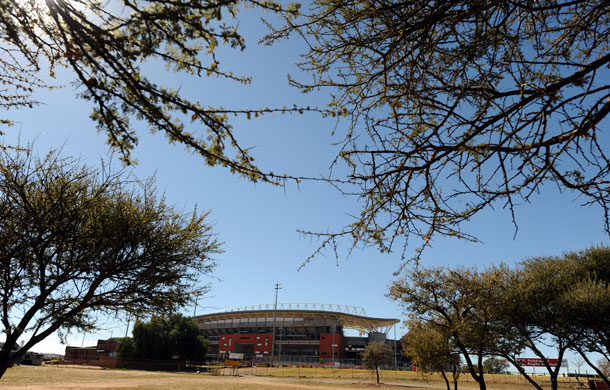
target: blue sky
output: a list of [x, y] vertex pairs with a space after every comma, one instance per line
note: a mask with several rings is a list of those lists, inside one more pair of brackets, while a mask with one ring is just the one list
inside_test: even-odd
[[[212, 292], [200, 301], [197, 314], [233, 307], [274, 302], [274, 283], [282, 283], [278, 302], [311, 302], [363, 306], [369, 316], [403, 318], [398, 305], [384, 297], [400, 263], [401, 247], [391, 254], [380, 254], [373, 248], [354, 251], [349, 258], [320, 257], [298, 272], [299, 265], [316, 249], [316, 242], [299, 236], [297, 229], [320, 231], [336, 230], [350, 221], [349, 215], [359, 211], [354, 199], [343, 197], [326, 183], [310, 182], [278, 188], [267, 184], [254, 184], [231, 174], [225, 169], [207, 167], [201, 158], [190, 154], [179, 145], [169, 145], [162, 134], [150, 134], [144, 126], [138, 126], [140, 142], [133, 155], [140, 163], [133, 168], [136, 175], [145, 178], [155, 174], [159, 190], [165, 194], [169, 203], [189, 211], [196, 204], [200, 210], [211, 210], [210, 220], [224, 245], [225, 253], [218, 256], [219, 265], [211, 278]], [[516, 211], [520, 230], [513, 240], [514, 229], [507, 209], [487, 210], [474, 218], [466, 228], [481, 239], [482, 243], [474, 244], [447, 238], [436, 239], [422, 257], [424, 265], [476, 265], [480, 267], [499, 262], [513, 263], [528, 256], [551, 255], [609, 242], [602, 225], [601, 209], [579, 207], [580, 202], [570, 193], [559, 194], [554, 186], [546, 186], [542, 194], [534, 198], [532, 204], [520, 205]], [[324, 107], [328, 100], [327, 91], [304, 95], [287, 85], [287, 74], [302, 76], [294, 65], [303, 46], [298, 40], [286, 41], [272, 47], [258, 46], [257, 41], [265, 33], [254, 12], [249, 10], [240, 17], [240, 27], [248, 46], [245, 52], [222, 49], [220, 59], [224, 68], [254, 77], [252, 85], [243, 87], [224, 80], [182, 77], [168, 74], [162, 69], [154, 69], [153, 78], [167, 82], [207, 105], [222, 105], [233, 108], [278, 107], [295, 104]], [[250, 120], [238, 118], [232, 122], [243, 147], [253, 147], [252, 152], [260, 168], [297, 175], [314, 176], [326, 174], [338, 148], [331, 143], [340, 141], [340, 133], [330, 136], [336, 122], [311, 114], [299, 115], [278, 115]], [[41, 92], [37, 96], [46, 104], [38, 108], [13, 112], [10, 117], [20, 122], [4, 136], [3, 143], [14, 143], [19, 134], [23, 141], [35, 141], [40, 154], [51, 148], [62, 148], [64, 154], [78, 156], [93, 165], [109, 153], [103, 135], [98, 134], [89, 118], [90, 106], [74, 98], [75, 90], [69, 85], [59, 91]], [[99, 331], [87, 335], [75, 334], [68, 336], [69, 345], [94, 344], [98, 338], [125, 335], [125, 325], [109, 319]], [[63, 347], [54, 335], [34, 349], [43, 352], [63, 352]], [[183, 313], [192, 314], [194, 308], [187, 308]]]

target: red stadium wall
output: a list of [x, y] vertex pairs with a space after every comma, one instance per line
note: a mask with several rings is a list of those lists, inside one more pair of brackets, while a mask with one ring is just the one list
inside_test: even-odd
[[257, 333], [255, 334], [226, 334], [220, 335], [218, 351], [219, 356], [224, 357], [227, 353], [236, 352], [236, 346], [239, 344], [253, 344], [253, 352], [256, 357], [270, 357], [272, 348], [272, 333], [266, 334]]
[[[341, 357], [342, 343], [342, 334], [338, 333], [334, 334], [320, 334], [320, 359], [333, 359], [333, 351], [334, 353], [334, 359], [338, 359]], [[332, 347], [334, 343], [334, 348]]]

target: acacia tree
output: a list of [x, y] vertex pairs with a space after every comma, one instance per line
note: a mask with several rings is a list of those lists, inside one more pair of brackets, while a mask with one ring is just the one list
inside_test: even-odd
[[[589, 276], [584, 280], [577, 282], [564, 297], [576, 320], [580, 324], [586, 324], [582, 338], [571, 347], [579, 353], [583, 363], [585, 363], [595, 371], [609, 386], [610, 380], [608, 360], [610, 356], [610, 328], [603, 319], [610, 313], [610, 290], [608, 280], [601, 280], [595, 276]], [[590, 358], [592, 353], [600, 354], [604, 357], [595, 361]]]
[[393, 360], [392, 349], [384, 343], [379, 342], [375, 342], [367, 345], [362, 353], [361, 359], [366, 367], [372, 370], [376, 373], [376, 380], [378, 385], [380, 383], [379, 370], [380, 366], [384, 364], [390, 364]]
[[495, 267], [482, 272], [466, 269], [421, 269], [394, 283], [389, 296], [399, 301], [411, 317], [423, 322], [426, 326], [448, 335], [460, 351], [473, 378], [484, 388], [484, 356], [500, 356], [510, 363], [538, 390], [544, 389], [542, 383], [528, 374], [517, 358], [526, 349], [540, 358], [548, 374], [551, 389], [557, 389], [562, 360], [569, 350], [575, 350], [608, 384], [608, 378], [601, 366], [590, 359], [590, 352], [603, 355], [601, 362], [608, 361], [608, 326], [605, 319], [609, 311], [610, 249], [602, 246], [576, 252], [571, 252], [555, 257], [544, 256], [522, 260], [516, 268]]
[[557, 389], [559, 385], [558, 378], [564, 356], [570, 349], [578, 352], [587, 363], [608, 383], [608, 378], [590, 358], [587, 353], [595, 352], [607, 357], [608, 351], [607, 335], [609, 334], [603, 315], [609, 312], [608, 270], [610, 266], [610, 249], [603, 247], [593, 247], [586, 250], [566, 253], [560, 256], [544, 256], [522, 260], [510, 274], [503, 304], [504, 309], [496, 322], [508, 330], [504, 332], [505, 343], [499, 345], [495, 353], [510, 362], [536, 389], [543, 390], [542, 383], [537, 382], [535, 377], [531, 377], [519, 363], [516, 354], [503, 345], [518, 345], [529, 350], [541, 359], [544, 367], [548, 373], [552, 389]]
[[[582, 358], [604, 381], [610, 385], [610, 378], [599, 363], [608, 360], [610, 356], [610, 327], [605, 320], [610, 313], [610, 248], [602, 246], [579, 251], [569, 252], [558, 258], [546, 258], [528, 262], [526, 266], [554, 270], [547, 273], [553, 275], [556, 280], [557, 290], [553, 308], [556, 313], [564, 313], [560, 322], [550, 322], [560, 327], [556, 332], [565, 335], [573, 340], [570, 348], [579, 353]], [[591, 359], [591, 353], [599, 354], [604, 357], [596, 362]]]
[[310, 7], [297, 18], [286, 14], [286, 25], [273, 28], [265, 42], [300, 35], [307, 41], [308, 50], [299, 66], [312, 80], [291, 79], [291, 84], [305, 92], [327, 87], [332, 95], [331, 107], [348, 117], [343, 147], [334, 163], [345, 162], [349, 173], [334, 178], [342, 193], [355, 196], [361, 203], [361, 213], [342, 230], [329, 233], [308, 232], [322, 239], [321, 247], [337, 247], [343, 237], [390, 252], [396, 239], [421, 239], [416, 259], [435, 234], [476, 241], [476, 236], [464, 231], [463, 224], [480, 211], [498, 206], [509, 208], [516, 228], [515, 204], [532, 201], [549, 183], [568, 193], [576, 194], [584, 205], [598, 205], [606, 232], [610, 233], [610, 160], [602, 131], [610, 109], [609, 32], [610, 13], [606, 3], [591, 0], [522, 2], [514, 1], [481, 1], [311, 0]]
[[448, 390], [452, 390], [446, 374], [447, 368], [451, 367], [452, 374], [453, 378], [454, 390], [458, 390], [458, 383], [460, 360], [459, 353], [451, 342], [450, 337], [437, 329], [430, 323], [425, 323], [420, 320], [415, 319], [407, 322], [409, 331], [401, 340], [404, 354], [410, 358], [416, 364], [418, 371], [424, 372], [429, 371], [440, 371]]
[[[571, 287], [583, 276], [562, 257], [541, 257], [522, 260], [511, 275], [503, 307], [502, 322], [512, 330], [506, 333], [507, 342], [516, 344], [526, 348], [539, 358], [549, 375], [551, 389], [557, 389], [559, 385], [558, 379], [562, 361], [567, 351], [572, 348], [581, 340], [586, 327], [585, 323], [573, 320], [571, 311], [564, 303], [565, 294], [570, 294]], [[537, 382], [536, 377], [530, 376], [517, 360], [517, 354], [498, 348], [497, 353], [509, 362], [538, 390], [543, 390], [542, 382]]]
[[[71, 330], [89, 331], [95, 328], [97, 316], [127, 312], [140, 316], [144, 313], [167, 312], [191, 302], [191, 295], [203, 276], [208, 275], [216, 264], [211, 256], [220, 252], [220, 245], [206, 220], [207, 213], [184, 214], [167, 205], [164, 200], [156, 195], [151, 182], [136, 186], [134, 179], [123, 173], [109, 173], [103, 170], [89, 168], [72, 159], [63, 158], [55, 151], [39, 159], [28, 151], [12, 151], [2, 148], [0, 155], [0, 321], [6, 341], [0, 352], [0, 376], [29, 349], [54, 332], [59, 331], [60, 336]], [[11, 356], [10, 349], [21, 338], [25, 342], [19, 352]]]
[[485, 373], [483, 367], [483, 361], [486, 356], [494, 355], [498, 349], [507, 352], [517, 353], [523, 346], [506, 341], [508, 328], [498, 320], [503, 312], [507, 269], [502, 266], [482, 272], [466, 268], [453, 269], [435, 268], [427, 269], [421, 268], [394, 282], [388, 295], [402, 306], [407, 314], [421, 321], [431, 328], [447, 336], [464, 359], [468, 371], [481, 390], [486, 390]]
[[501, 374], [506, 373], [507, 369], [509, 368], [509, 364], [506, 360], [500, 359], [494, 357], [490, 357], [483, 362], [484, 369], [487, 373], [492, 374]]
[[[126, 163], [132, 162], [130, 152], [140, 139], [133, 120], [144, 122], [151, 131], [165, 134], [169, 142], [181, 144], [203, 157], [208, 165], [220, 165], [251, 179], [274, 181], [275, 175], [260, 172], [246, 148], [240, 147], [228, 119], [229, 115], [249, 116], [275, 112], [302, 112], [304, 109], [235, 109], [207, 106], [203, 103], [184, 97], [179, 90], [152, 80], [145, 69], [167, 66], [168, 70], [195, 77], [217, 77], [246, 85], [251, 79], [221, 68], [216, 52], [220, 44], [243, 50], [246, 44], [238, 31], [236, 17], [240, 7], [258, 7], [264, 10], [294, 13], [298, 7], [294, 5], [284, 7], [272, 0], [247, 0], [175, 1], [153, 0], [144, 2], [120, 0], [109, 3], [97, 0], [0, 0], [0, 64], [0, 108], [31, 107], [39, 102], [32, 98], [33, 91], [48, 86], [41, 72], [48, 73], [52, 79], [57, 68], [67, 68], [73, 76], [79, 97], [92, 103], [93, 109], [91, 116], [100, 131], [108, 135], [107, 144], [118, 150]], [[2, 117], [0, 123], [6, 125], [12, 123], [8, 117]], [[228, 18], [229, 24], [221, 21]]]

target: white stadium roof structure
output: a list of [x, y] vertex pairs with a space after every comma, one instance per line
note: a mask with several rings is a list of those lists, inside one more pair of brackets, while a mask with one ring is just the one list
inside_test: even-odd
[[273, 304], [267, 304], [255, 305], [226, 309], [211, 313], [193, 317], [195, 321], [202, 322], [243, 318], [267, 318], [277, 316], [278, 321], [286, 317], [319, 318], [331, 318], [339, 320], [345, 329], [352, 329], [362, 332], [368, 332], [375, 331], [387, 333], [392, 326], [400, 322], [399, 319], [367, 317], [364, 308], [355, 306], [333, 304], [317, 303], [277, 303], [277, 311]]

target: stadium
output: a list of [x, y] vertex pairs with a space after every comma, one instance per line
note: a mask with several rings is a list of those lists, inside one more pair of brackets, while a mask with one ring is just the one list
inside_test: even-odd
[[[399, 351], [400, 347], [396, 341], [387, 338], [387, 334], [394, 325], [399, 323], [399, 319], [367, 317], [363, 308], [344, 305], [305, 303], [283, 303], [276, 306], [272, 304], [246, 306], [193, 317], [203, 334], [209, 341], [207, 359], [225, 359], [236, 356], [241, 359], [254, 361], [259, 360], [281, 364], [290, 363], [349, 365], [361, 364], [360, 355], [368, 344], [374, 342], [386, 343], [394, 351], [395, 365], [401, 363], [403, 359]], [[345, 335], [344, 330], [350, 330], [359, 336]]]

